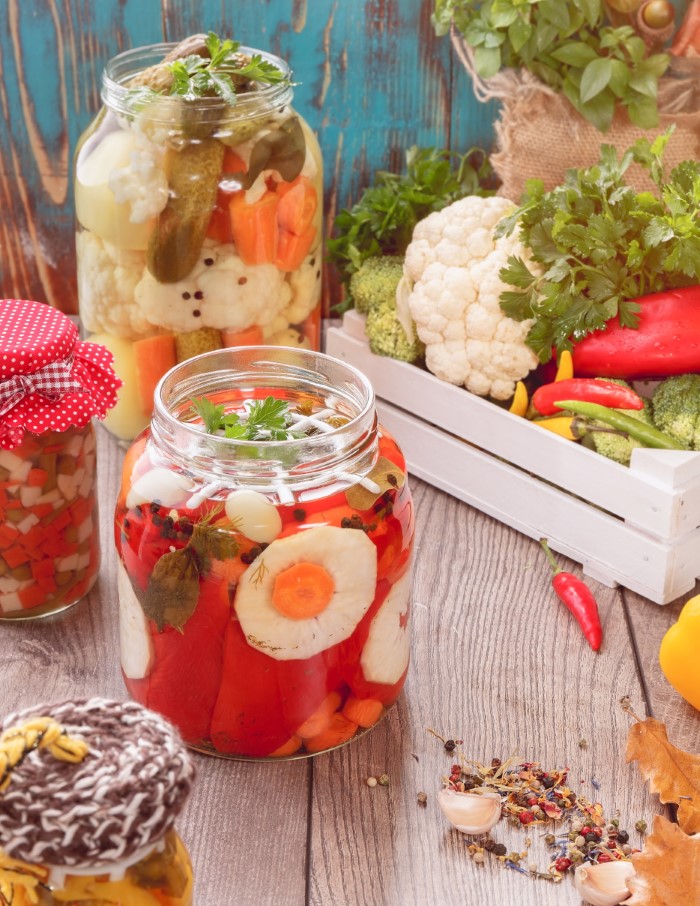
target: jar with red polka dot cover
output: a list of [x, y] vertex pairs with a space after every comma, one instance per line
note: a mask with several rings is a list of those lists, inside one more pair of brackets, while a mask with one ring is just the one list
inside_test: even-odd
[[[323, 171], [319, 142], [302, 116], [292, 107], [293, 85], [288, 64], [273, 54], [241, 45], [225, 36], [195, 34], [176, 44], [160, 44], [128, 49], [107, 62], [101, 81], [102, 108], [78, 141], [75, 157], [76, 246], [79, 312], [87, 338], [106, 345], [115, 355], [115, 370], [125, 383], [116, 408], [108, 415], [104, 426], [122, 441], [129, 442], [150, 423], [156, 382], [176, 363], [214, 349], [265, 344], [320, 349]], [[193, 79], [182, 78], [187, 65]]]
[[21, 620], [55, 613], [76, 603], [90, 590], [97, 576], [100, 556], [97, 527], [96, 456], [93, 416], [102, 419], [116, 402], [120, 381], [113, 372], [111, 352], [96, 344], [80, 342], [76, 326], [67, 316], [45, 304], [23, 300], [0, 300], [0, 620]]
[[354, 368], [321, 353], [269, 347], [213, 351], [176, 366], [158, 385], [151, 427], [137, 438], [126, 456], [115, 518], [122, 673], [130, 696], [174, 722], [189, 745], [203, 752], [231, 758], [270, 760], [313, 756], [354, 740], [376, 725], [396, 703], [406, 679], [410, 650], [409, 623], [414, 519], [403, 454], [392, 437], [378, 424], [371, 384]]

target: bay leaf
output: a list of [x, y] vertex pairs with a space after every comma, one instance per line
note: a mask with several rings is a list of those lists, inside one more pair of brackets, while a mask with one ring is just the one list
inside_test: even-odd
[[345, 493], [348, 504], [356, 510], [361, 511], [370, 509], [383, 493], [389, 490], [401, 490], [406, 480], [406, 474], [386, 457], [380, 457], [371, 471], [366, 477], [376, 484], [380, 490], [376, 492], [367, 488], [359, 482], [348, 489]]
[[159, 558], [152, 571], [142, 604], [145, 614], [156, 623], [160, 633], [167, 624], [181, 631], [196, 609], [199, 593], [199, 569], [194, 549], [188, 547], [165, 554]]

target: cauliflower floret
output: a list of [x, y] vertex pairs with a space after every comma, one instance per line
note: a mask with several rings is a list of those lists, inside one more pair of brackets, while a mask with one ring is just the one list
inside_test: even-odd
[[272, 264], [248, 265], [236, 254], [233, 244], [221, 245], [206, 239], [197, 263], [187, 277], [175, 283], [160, 283], [146, 270], [135, 290], [135, 297], [148, 321], [155, 326], [178, 333], [192, 331], [203, 327], [240, 331], [257, 324], [263, 327], [275, 319], [290, 302], [292, 291], [281, 272]]
[[147, 148], [140, 148], [132, 152], [129, 166], [113, 170], [110, 174], [108, 183], [117, 203], [127, 203], [131, 211], [129, 219], [131, 223], [141, 224], [156, 216], [166, 207], [169, 195], [166, 175], [159, 165], [153, 152]]
[[537, 356], [524, 342], [533, 321], [517, 322], [507, 317], [500, 308], [499, 296], [507, 288], [498, 275], [512, 254], [530, 263], [530, 253], [519, 241], [516, 234], [494, 240], [493, 232], [496, 224], [515, 207], [510, 200], [499, 197], [468, 196], [429, 216], [417, 224], [405, 256], [404, 273], [409, 290], [407, 303], [419, 337], [426, 345], [426, 365], [435, 376], [454, 384], [463, 384], [471, 393], [505, 400], [514, 394], [515, 384], [538, 365]]
[[287, 280], [292, 293], [291, 301], [282, 313], [287, 320], [289, 324], [300, 324], [314, 311], [320, 302], [321, 290], [321, 272], [320, 249], [316, 248], [306, 258], [299, 268], [289, 274]]
[[123, 339], [135, 339], [155, 333], [152, 325], [146, 318], [140, 306], [135, 300], [135, 289], [145, 271], [145, 252], [121, 249], [85, 229], [76, 235], [77, 273], [81, 318], [87, 331], [91, 333], [107, 333]]

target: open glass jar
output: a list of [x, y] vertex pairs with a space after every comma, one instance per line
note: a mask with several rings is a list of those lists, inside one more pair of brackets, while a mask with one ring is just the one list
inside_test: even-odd
[[130, 440], [149, 423], [156, 383], [170, 367], [197, 354], [223, 347], [265, 344], [319, 349], [320, 333], [322, 206], [322, 162], [318, 142], [305, 121], [293, 110], [290, 71], [283, 59], [250, 48], [238, 47], [240, 62], [258, 56], [280, 76], [271, 84], [237, 77], [235, 98], [171, 96], [174, 61], [210, 54], [204, 36], [193, 36], [179, 45], [161, 44], [129, 50], [108, 61], [102, 80], [103, 108], [80, 139], [75, 156], [75, 201], [78, 224], [77, 247], [79, 311], [88, 338], [107, 346], [115, 356], [117, 372], [124, 382], [118, 404], [104, 424], [122, 440]]
[[95, 698], [32, 708], [6, 718], [0, 737], [1, 772], [0, 777], [0, 902], [20, 906], [56, 906], [79, 903], [106, 906], [192, 906], [193, 878], [188, 852], [173, 825], [190, 791], [195, 770], [188, 753], [174, 729], [161, 717], [132, 702], [118, 702]]
[[[409, 659], [409, 606], [414, 519], [403, 456], [394, 440], [377, 424], [372, 386], [356, 369], [320, 353], [264, 347], [206, 353], [172, 369], [158, 386], [152, 423], [127, 452], [116, 514], [122, 671], [131, 696], [170, 719], [192, 747], [217, 755], [257, 759], [299, 757], [338, 747], [376, 724], [397, 699], [405, 680]], [[206, 431], [218, 423], [228, 422], [227, 436]]]

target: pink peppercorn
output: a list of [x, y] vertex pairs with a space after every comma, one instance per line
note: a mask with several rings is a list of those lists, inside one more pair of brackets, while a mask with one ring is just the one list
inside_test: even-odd
[[519, 813], [518, 817], [521, 824], [526, 825], [532, 823], [535, 819], [535, 817], [531, 811], [526, 810]]
[[565, 872], [570, 868], [572, 864], [572, 860], [566, 857], [559, 857], [555, 862], [555, 867], [558, 872]]
[[598, 863], [604, 863], [611, 862], [613, 858], [609, 855], [605, 853], [600, 853], [597, 859]]

